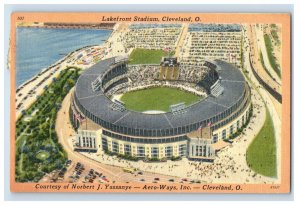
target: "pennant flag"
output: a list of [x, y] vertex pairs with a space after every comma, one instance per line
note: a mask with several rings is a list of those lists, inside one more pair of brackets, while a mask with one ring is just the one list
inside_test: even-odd
[[166, 52], [169, 52], [170, 51], [170, 47], [168, 47], [164, 48], [165, 53]]
[[202, 126], [200, 126], [197, 130], [197, 131], [201, 131], [202, 130]]

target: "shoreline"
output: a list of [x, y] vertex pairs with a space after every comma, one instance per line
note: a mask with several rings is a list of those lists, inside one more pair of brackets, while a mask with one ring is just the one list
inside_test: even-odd
[[24, 26], [22, 25], [17, 27], [22, 28], [28, 28], [43, 29], [70, 29], [70, 30], [74, 29], [79, 30], [77, 29], [82, 30], [111, 30], [111, 31], [114, 29], [110, 28], [103, 28], [87, 27], [63, 27], [47, 26]]
[[[112, 28], [108, 29], [102, 28], [96, 29], [95, 27], [83, 28], [81, 29], [88, 29], [90, 28], [92, 30], [109, 30], [113, 31], [111, 33], [105, 41], [103, 41], [103, 43], [99, 45], [87, 45], [72, 51], [68, 53], [63, 57], [59, 59], [55, 62], [47, 67], [43, 68], [37, 73], [29, 79], [22, 83], [18, 86], [16, 86], [16, 92], [18, 92], [17, 90], [26, 85], [32, 80], [40, 74], [42, 74], [48, 70], [56, 66], [58, 66], [69, 57], [74, 54], [74, 53], [84, 49], [86, 49], [90, 47], [94, 47], [99, 46], [100, 48], [104, 48], [108, 46], [106, 44], [110, 41], [114, 41], [110, 38], [113, 38], [113, 36], [118, 28], [118, 26], [119, 25], [115, 24], [114, 25]], [[27, 28], [41, 28], [54, 29], [56, 28], [46, 27], [45, 28], [44, 23], [39, 23], [41, 24], [36, 25], [33, 23], [29, 23], [25, 25], [19, 23], [18, 27]], [[69, 28], [63, 27], [59, 28], [56, 29], [78, 29], [75, 27], [71, 27]], [[107, 56], [103, 56], [103, 59], [107, 58], [105, 57]]]
[[56, 66], [60, 66], [58, 65], [64, 62], [62, 61], [64, 61], [69, 57], [76, 52], [77, 52], [84, 49], [91, 47], [97, 46], [99, 45], [89, 45], [87, 46], [82, 47], [70, 52], [71, 53], [67, 53], [66, 55], [55, 62], [47, 67], [42, 68], [41, 70], [29, 79], [24, 82], [18, 86], [16, 86], [16, 93], [18, 93], [20, 88], [27, 85], [29, 83], [36, 77], [37, 77], [41, 74], [46, 73], [44, 72], [50, 71], [48, 70]]
[[[16, 90], [16, 119], [18, 120], [22, 115], [36, 100], [41, 94], [47, 90], [49, 85], [54, 81], [61, 71], [69, 67], [80, 67], [81, 69], [85, 69], [93, 65], [94, 63], [93, 61], [84, 65], [85, 64], [78, 64], [80, 59], [84, 57], [84, 52], [89, 49], [96, 50], [96, 49], [101, 50], [103, 45], [88, 45], [90, 46], [85, 46], [75, 50], [69, 53], [65, 56], [49, 66], [43, 69], [32, 77], [20, 85]], [[79, 55], [83, 56], [78, 59]]]
[[[42, 93], [47, 90], [49, 85], [53, 82], [60, 72], [68, 67], [79, 67], [83, 70], [92, 66], [96, 63], [117, 54], [119, 55], [126, 54], [124, 50], [120, 53], [120, 45], [112, 46], [112, 45], [120, 35], [119, 25], [114, 25], [113, 30], [106, 40], [102, 44], [96, 45], [90, 45], [79, 48], [67, 54], [62, 58], [47, 67], [42, 69], [32, 77], [26, 81], [16, 88], [16, 120], [18, 120], [22, 114], [25, 114], [27, 109], [31, 106]], [[21, 25], [24, 27], [29, 25]]]
[[60, 22], [62, 23], [56, 22], [46, 22], [40, 23], [32, 22], [30, 23], [22, 23], [18, 24], [18, 27], [29, 28], [39, 28], [58, 29], [82, 29], [101, 30], [114, 30], [116, 23], [66, 23]]

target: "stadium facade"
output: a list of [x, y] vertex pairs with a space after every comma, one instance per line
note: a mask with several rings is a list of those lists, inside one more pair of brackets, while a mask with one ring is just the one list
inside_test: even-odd
[[186, 107], [182, 107], [176, 112], [171, 111], [157, 114], [149, 114], [127, 110], [122, 102], [117, 100], [112, 100], [106, 93], [113, 93], [119, 90], [126, 90], [134, 79], [130, 79], [128, 62], [126, 58], [114, 57], [102, 61], [96, 64], [82, 73], [77, 82], [71, 99], [70, 116], [72, 123], [77, 130], [84, 130], [84, 122], [91, 121], [99, 127], [94, 131], [78, 131], [77, 138], [76, 151], [83, 151], [100, 149], [118, 154], [131, 156], [139, 158], [151, 158], [162, 159], [176, 157], [186, 157], [192, 160], [213, 160], [216, 152], [224, 144], [224, 140], [228, 139], [241, 129], [242, 126], [245, 125], [251, 114], [251, 95], [249, 87], [239, 69], [224, 61], [218, 60], [211, 61], [207, 60], [204, 65], [209, 68], [210, 72], [196, 83], [203, 88], [207, 94], [204, 100], [198, 102]]

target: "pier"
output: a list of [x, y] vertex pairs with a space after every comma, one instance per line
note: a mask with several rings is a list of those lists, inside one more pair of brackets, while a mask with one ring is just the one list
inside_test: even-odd
[[66, 23], [50, 22], [46, 22], [42, 24], [20, 25], [19, 26], [19, 27], [23, 27], [38, 28], [49, 28], [53, 29], [57, 28], [62, 29], [88, 29], [107, 30], [113, 30], [115, 23]]

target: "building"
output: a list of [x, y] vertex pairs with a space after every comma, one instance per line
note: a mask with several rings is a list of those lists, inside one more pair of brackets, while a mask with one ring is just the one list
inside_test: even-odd
[[[217, 72], [218, 77], [213, 80], [203, 82], [208, 84], [207, 88], [215, 89], [212, 95], [210, 92], [205, 99], [190, 106], [184, 107], [185, 111], [175, 115], [171, 112], [156, 114], [149, 114], [131, 111], [124, 109], [113, 109], [113, 102], [105, 94], [113, 89], [130, 86], [127, 79], [129, 77], [126, 59], [121, 62], [115, 58], [111, 58], [102, 61], [83, 72], [77, 81], [71, 101], [70, 112], [70, 116], [76, 115], [92, 122], [98, 126], [95, 133], [98, 140], [98, 146], [103, 150], [123, 155], [128, 155], [139, 158], [153, 158], [162, 159], [176, 157], [186, 157], [192, 160], [213, 160], [215, 152], [214, 148], [217, 143], [229, 138], [237, 132], [241, 127], [245, 125], [250, 116], [251, 110], [251, 93], [248, 85], [239, 69], [224, 61], [220, 60], [211, 61], [205, 65], [215, 67], [214, 71]], [[81, 129], [79, 120], [82, 118], [70, 117], [74, 125], [79, 125], [77, 128]], [[99, 89], [93, 89], [93, 82], [98, 79]], [[101, 89], [111, 82], [109, 89]], [[201, 128], [201, 133], [197, 132]]]
[[189, 158], [195, 160], [205, 160], [209, 161], [213, 160], [213, 159], [215, 155], [215, 151], [212, 145], [213, 143], [212, 134], [210, 126], [209, 126], [202, 128], [203, 127], [198, 128], [198, 130], [191, 132], [187, 134], [189, 147]]
[[76, 135], [76, 141], [74, 145], [74, 151], [95, 152], [97, 152], [99, 144], [97, 135], [98, 136], [97, 132], [88, 130], [78, 130], [78, 132]]

